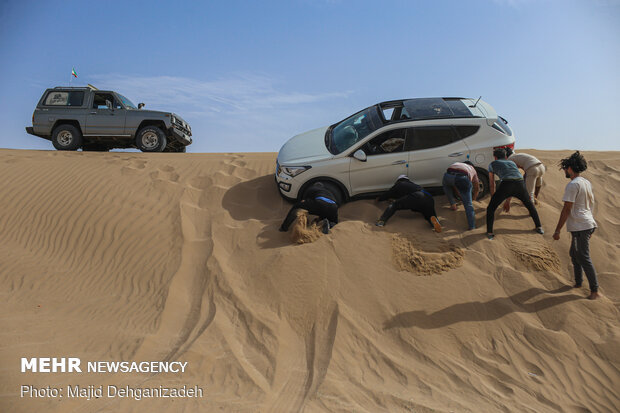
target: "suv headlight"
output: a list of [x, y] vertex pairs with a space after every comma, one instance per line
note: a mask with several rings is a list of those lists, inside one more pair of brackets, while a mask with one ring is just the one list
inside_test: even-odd
[[177, 120], [172, 114], [170, 117], [171, 121], [172, 124], [173, 122], [173, 124], [177, 122]]
[[298, 175], [311, 168], [311, 166], [281, 166], [281, 169], [284, 174], [291, 176], [289, 177], [294, 177]]

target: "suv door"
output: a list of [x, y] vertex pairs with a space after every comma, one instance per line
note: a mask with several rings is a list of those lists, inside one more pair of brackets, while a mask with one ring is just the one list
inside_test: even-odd
[[[123, 136], [124, 132], [126, 116], [126, 111], [115, 97], [113, 93], [107, 92], [94, 92], [89, 111], [86, 116], [85, 136]], [[107, 106], [106, 101], [112, 102], [111, 109]]]
[[407, 144], [410, 151], [410, 159], [409, 176], [411, 180], [420, 185], [426, 187], [441, 186], [443, 176], [449, 165], [455, 162], [463, 162], [468, 160], [469, 149], [465, 143], [457, 133], [452, 126], [427, 126], [425, 127], [413, 127], [408, 130], [409, 137]]
[[367, 154], [367, 160], [363, 162], [351, 157], [349, 174], [351, 193], [353, 195], [368, 192], [377, 192], [389, 189], [394, 183], [399, 175], [403, 174], [407, 175], [408, 161], [408, 154], [405, 150], [405, 144], [407, 131], [406, 127], [383, 132], [356, 149], [361, 149]]

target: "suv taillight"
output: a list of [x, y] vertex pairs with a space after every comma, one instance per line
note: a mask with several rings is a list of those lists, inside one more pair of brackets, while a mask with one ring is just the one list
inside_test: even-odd
[[494, 150], [502, 148], [509, 148], [514, 151], [514, 147], [515, 143], [513, 141], [513, 143], [506, 145], [493, 147], [493, 151]]

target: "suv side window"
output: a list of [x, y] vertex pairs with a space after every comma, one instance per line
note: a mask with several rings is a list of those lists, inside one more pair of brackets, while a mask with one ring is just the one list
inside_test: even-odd
[[95, 93], [93, 101], [93, 109], [107, 109], [106, 100], [111, 101], [115, 109], [121, 109], [122, 107], [119, 102], [115, 101], [114, 96], [109, 93]]
[[464, 125], [460, 126], [455, 126], [456, 129], [461, 139], [467, 138], [468, 137], [474, 134], [478, 131], [480, 127], [477, 125]]
[[50, 91], [46, 97], [43, 105], [50, 106], [82, 106], [84, 97], [84, 91]]
[[395, 153], [404, 151], [406, 133], [406, 129], [397, 129], [385, 132], [375, 137], [361, 147], [368, 156], [390, 153]]
[[416, 150], [420, 150], [444, 146], [461, 139], [456, 133], [454, 129], [450, 126], [439, 126], [435, 127], [424, 127], [410, 128], [410, 139], [408, 139], [407, 151]]

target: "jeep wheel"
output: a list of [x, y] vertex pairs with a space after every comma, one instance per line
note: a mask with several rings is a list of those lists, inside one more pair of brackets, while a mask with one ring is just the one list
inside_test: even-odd
[[52, 142], [54, 147], [58, 150], [76, 150], [82, 146], [82, 135], [79, 129], [72, 125], [68, 124], [62, 124], [55, 128], [52, 135]]
[[155, 126], [148, 126], [141, 129], [138, 133], [136, 137], [136, 147], [144, 152], [162, 152], [165, 148], [167, 143], [165, 134], [161, 129]]

